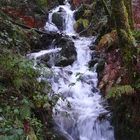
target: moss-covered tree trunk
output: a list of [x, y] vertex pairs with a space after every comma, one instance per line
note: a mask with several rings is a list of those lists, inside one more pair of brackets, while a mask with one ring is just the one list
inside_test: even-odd
[[[118, 47], [120, 51], [122, 60], [122, 66], [123, 72], [122, 70], [121, 78], [124, 80], [121, 84], [125, 84], [132, 85], [134, 84], [135, 66], [137, 61], [135, 59], [137, 52], [135, 45], [135, 40], [132, 35], [131, 30], [130, 21], [128, 15], [130, 16], [131, 15], [132, 16], [129, 10], [132, 9], [129, 7], [130, 5], [131, 0], [112, 0], [112, 15], [113, 15], [118, 36], [118, 43], [119, 41]], [[138, 97], [134, 95], [133, 96], [123, 95], [116, 99], [114, 99], [112, 103], [113, 107], [113, 121], [115, 130], [115, 134], [116, 140], [139, 140], [139, 135], [140, 137], [137, 120], [133, 119], [138, 116], [136, 111], [140, 104], [135, 101]]]
[[[134, 57], [136, 54], [135, 41], [132, 35], [130, 26], [129, 24], [128, 15], [125, 5], [124, 0], [112, 0], [112, 11], [113, 17], [114, 15], [116, 29], [118, 34], [119, 48], [121, 52], [122, 60], [122, 66], [124, 66], [127, 70], [128, 74], [130, 74], [130, 79], [133, 79], [132, 78], [131, 76], [133, 71], [134, 59], [135, 61]], [[129, 80], [131, 81], [133, 80], [131, 80]]]
[[124, 3], [126, 7], [128, 15], [129, 22], [131, 29], [134, 29], [134, 22], [132, 8], [132, 0], [124, 0]]

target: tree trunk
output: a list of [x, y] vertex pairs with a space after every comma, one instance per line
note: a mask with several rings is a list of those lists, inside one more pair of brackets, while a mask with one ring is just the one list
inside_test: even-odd
[[115, 20], [115, 24], [118, 36], [119, 45], [120, 51], [121, 49], [121, 54], [123, 62], [123, 66], [127, 66], [125, 67], [131, 71], [132, 69], [131, 70], [133, 63], [134, 57], [133, 57], [136, 53], [135, 45], [135, 41], [132, 35], [128, 19], [128, 15], [124, 2], [124, 0], [112, 0], [112, 13], [114, 17]]
[[129, 22], [131, 29], [134, 29], [134, 25], [133, 12], [132, 4], [132, 0], [124, 0], [124, 3], [126, 7], [128, 15]]

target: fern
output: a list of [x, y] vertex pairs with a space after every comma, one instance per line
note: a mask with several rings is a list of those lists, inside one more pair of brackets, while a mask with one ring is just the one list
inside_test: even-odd
[[118, 98], [125, 94], [126, 95], [130, 95], [134, 93], [135, 92], [134, 89], [135, 88], [133, 88], [129, 85], [124, 85], [120, 86], [116, 86], [111, 88], [108, 94], [107, 98], [113, 98], [111, 97], [116, 98]]

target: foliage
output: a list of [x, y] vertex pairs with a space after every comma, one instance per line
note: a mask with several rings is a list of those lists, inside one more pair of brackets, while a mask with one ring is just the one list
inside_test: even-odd
[[24, 30], [15, 25], [13, 25], [10, 21], [6, 20], [3, 20], [3, 18], [0, 18], [0, 31], [1, 29], [0, 36], [0, 47], [2, 48], [7, 47], [5, 48], [11, 49], [15, 52], [23, 54], [30, 50], [29, 40], [28, 39], [26, 34]]
[[121, 86], [116, 86], [111, 88], [108, 94], [107, 98], [116, 98], [116, 99], [121, 97], [121, 96], [125, 94], [126, 95], [130, 95], [134, 93], [135, 92], [133, 88], [129, 85], [119, 85]]
[[[35, 115], [33, 109], [35, 110], [42, 107], [47, 110], [51, 108], [50, 104], [50, 100], [46, 94], [50, 92], [51, 88], [48, 84], [44, 93], [44, 90], [47, 83], [39, 82], [37, 78], [41, 75], [39, 69], [33, 69], [34, 63], [31, 61], [26, 59], [24, 55], [29, 52], [32, 46], [38, 41], [37, 39], [38, 35], [32, 30], [25, 30], [16, 25], [13, 24], [7, 16], [1, 15], [0, 20], [0, 28], [1, 32], [0, 33], [0, 108], [0, 139], [9, 140], [23, 140], [29, 138], [30, 140], [35, 139], [42, 140], [43, 136], [43, 126], [41, 121]], [[41, 106], [38, 106], [37, 103], [41, 104]]]
[[36, 0], [37, 4], [42, 8], [45, 7], [43, 8], [47, 7], [48, 3], [48, 0]]
[[41, 125], [37, 119], [35, 124], [35, 119], [36, 118], [32, 117], [33, 112], [31, 112], [31, 108], [35, 107], [35, 104], [33, 100], [33, 96], [35, 96], [35, 92], [40, 92], [40, 95], [43, 89], [43, 85], [37, 81], [37, 76], [38, 78], [39, 74], [36, 70], [33, 69], [33, 63], [30, 61], [19, 55], [13, 54], [10, 50], [0, 49], [1, 54], [0, 55], [0, 74], [1, 72], [0, 81], [0, 92], [1, 112], [0, 118], [1, 118], [0, 124], [2, 129], [1, 128], [1, 132], [4, 136], [8, 135], [7, 139], [18, 139], [20, 140], [26, 137], [24, 122], [27, 120], [29, 121], [29, 127], [33, 127], [37, 133], [35, 134], [39, 136], [39, 132], [42, 126]]
[[135, 38], [139, 44], [140, 38], [140, 31], [138, 30], [134, 30], [132, 33]]

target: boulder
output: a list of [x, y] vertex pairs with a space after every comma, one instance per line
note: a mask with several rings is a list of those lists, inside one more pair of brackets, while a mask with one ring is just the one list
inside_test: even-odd
[[66, 37], [64, 37], [60, 39], [56, 44], [58, 48], [62, 48], [61, 52], [60, 50], [60, 54], [61, 55], [57, 56], [57, 60], [55, 64], [57, 66], [66, 66], [70, 65], [76, 60], [77, 54], [76, 50], [74, 46], [74, 44], [72, 40]]
[[70, 65], [76, 60], [77, 54], [76, 49], [75, 49], [73, 41], [68, 37], [66, 37], [68, 36], [56, 39], [55, 44], [54, 42], [54, 47], [60, 48], [62, 49], [58, 52], [47, 54], [44, 55], [39, 58], [39, 60], [40, 62], [38, 63], [42, 63], [48, 66], [49, 67], [53, 66], [51, 65], [60, 66], [64, 66], [62, 67]]
[[40, 63], [42, 63], [49, 67], [50, 67], [50, 62], [49, 64], [50, 58], [50, 54], [46, 54], [40, 58]]
[[98, 63], [100, 61], [100, 57], [98, 52], [94, 51], [93, 51], [91, 55], [91, 59], [88, 64], [89, 64], [89, 68], [95, 67], [93, 66]]
[[64, 5], [65, 0], [58, 0], [58, 1], [60, 5]]
[[77, 20], [77, 21], [74, 25], [74, 30], [79, 33], [83, 31], [88, 27], [89, 23], [90, 22], [86, 19], [79, 18], [81, 19]]
[[96, 68], [96, 70], [99, 75], [104, 69], [105, 64], [105, 60], [101, 58], [98, 60], [97, 70]]
[[59, 30], [63, 30], [65, 23], [65, 19], [63, 17], [65, 13], [64, 14], [64, 9], [60, 8], [58, 12], [53, 13], [52, 18], [52, 22], [56, 25]]

